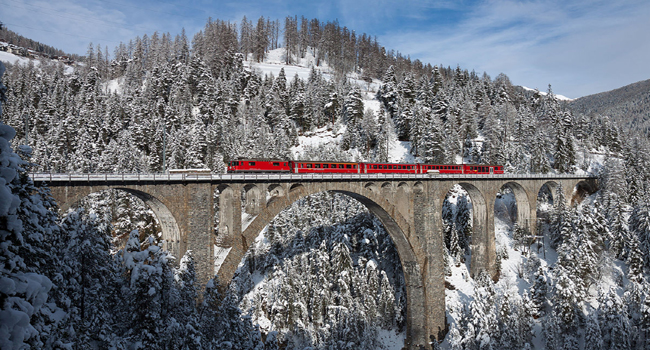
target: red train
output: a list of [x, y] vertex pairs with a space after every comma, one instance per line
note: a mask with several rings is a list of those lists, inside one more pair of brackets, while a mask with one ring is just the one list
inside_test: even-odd
[[367, 174], [378, 173], [388, 173], [421, 174], [431, 173], [452, 174], [503, 174], [503, 167], [499, 165], [481, 165], [465, 164], [461, 165], [449, 164], [426, 164], [414, 163], [406, 164], [384, 163], [330, 162], [300, 161], [274, 160], [240, 159], [235, 161], [231, 161], [228, 166], [228, 172], [259, 173], [359, 173]]

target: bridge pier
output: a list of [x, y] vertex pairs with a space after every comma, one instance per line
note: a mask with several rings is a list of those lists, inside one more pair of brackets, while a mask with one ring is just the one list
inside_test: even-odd
[[424, 283], [424, 293], [423, 297], [426, 307], [426, 318], [424, 323], [426, 331], [424, 342], [430, 343], [435, 339], [442, 340], [447, 331], [448, 325], [446, 321], [444, 268], [444, 242], [441, 213], [443, 203], [440, 199], [438, 186], [432, 183], [425, 183], [422, 191], [414, 191], [413, 202], [414, 209], [413, 225], [416, 237], [421, 237], [425, 251], [423, 259], [423, 267], [422, 276]]

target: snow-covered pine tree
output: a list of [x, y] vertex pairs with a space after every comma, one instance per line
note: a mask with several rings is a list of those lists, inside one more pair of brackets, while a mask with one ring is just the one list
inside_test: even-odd
[[120, 251], [118, 256], [124, 267], [128, 281], [127, 292], [128, 307], [133, 311], [128, 320], [129, 328], [126, 339], [134, 343], [139, 343], [149, 348], [158, 349], [164, 344], [167, 326], [173, 317], [171, 312], [172, 306], [170, 302], [173, 277], [168, 254], [158, 246], [154, 244], [155, 240], [150, 236], [143, 248], [140, 244], [139, 232], [135, 229], [131, 234], [125, 248]]
[[387, 112], [388, 116], [392, 119], [396, 116], [399, 108], [398, 105], [398, 101], [399, 97], [397, 89], [397, 79], [395, 75], [394, 67], [390, 66], [386, 71], [382, 79], [382, 83], [379, 88], [377, 92], [377, 99], [382, 103], [384, 108]]
[[[53, 202], [47, 195], [47, 191], [36, 189], [25, 171], [27, 163], [11, 150], [10, 141], [16, 134], [14, 129], [0, 122], [0, 296], [2, 303], [0, 307], [0, 326], [3, 330], [0, 339], [0, 347], [9, 349], [30, 348], [50, 348], [58, 342], [67, 343], [73, 336], [68, 329], [67, 299], [60, 288], [52, 283], [61, 281], [59, 270], [61, 265], [56, 251], [64, 241], [55, 221], [56, 216], [52, 210]], [[0, 79], [0, 114], [5, 100], [5, 88]], [[3, 78], [4, 66], [0, 61], [0, 78]]]
[[563, 232], [567, 233], [570, 228], [569, 214], [563, 189], [561, 184], [559, 184], [556, 189], [553, 198], [553, 208], [550, 214], [549, 237], [551, 248], [557, 249], [563, 241]]
[[474, 298], [470, 303], [471, 322], [476, 333], [477, 348], [482, 350], [487, 349], [494, 349], [498, 348], [498, 340], [499, 328], [497, 314], [496, 294], [494, 288], [494, 283], [487, 272], [482, 271], [475, 281]]
[[109, 226], [97, 220], [95, 214], [86, 215], [82, 209], [67, 214], [62, 223], [62, 230], [68, 235], [67, 243], [63, 254], [65, 263], [61, 272], [63, 279], [67, 281], [65, 293], [70, 298], [70, 322], [77, 334], [76, 344], [83, 347], [89, 347], [93, 344], [101, 344], [106, 347], [114, 341], [113, 336], [117, 330], [113, 329], [114, 324], [119, 323], [120, 319], [116, 318], [121, 313], [116, 311], [119, 307], [121, 280], [118, 274], [118, 267], [110, 253], [111, 249]]
[[520, 321], [516, 312], [517, 308], [515, 300], [509, 300], [513, 297], [507, 292], [501, 297], [498, 314], [499, 330], [497, 333], [498, 341], [497, 348], [506, 350], [515, 349], [522, 349], [518, 345], [519, 335], [520, 337], [518, 330]]
[[546, 312], [548, 284], [545, 272], [545, 269], [540, 266], [535, 274], [535, 278], [532, 285], [530, 290], [532, 303], [534, 307], [532, 311], [534, 318], [538, 318], [544, 316]]
[[576, 158], [573, 133], [573, 116], [568, 112], [563, 112], [558, 120], [555, 144], [554, 159], [553, 167], [560, 173], [567, 173], [572, 172], [574, 167], [576, 164]]
[[629, 228], [631, 233], [637, 235], [641, 251], [644, 252], [644, 258], [645, 266], [650, 266], [650, 206], [647, 199], [645, 197], [636, 203], [629, 218]]
[[631, 339], [629, 319], [627, 311], [623, 306], [621, 299], [612, 287], [608, 291], [604, 291], [599, 295], [598, 300], [600, 305], [599, 312], [599, 323], [601, 331], [603, 335], [603, 341], [606, 348], [611, 349], [629, 349], [631, 344]]
[[175, 292], [172, 296], [175, 300], [173, 305], [173, 313], [176, 323], [173, 327], [168, 327], [168, 331], [171, 336], [168, 343], [177, 342], [177, 348], [188, 349], [201, 349], [203, 336], [200, 332], [200, 327], [196, 303], [197, 299], [195, 264], [192, 251], [188, 250], [181, 259], [178, 269], [175, 272]]
[[602, 350], [604, 347], [603, 338], [597, 316], [596, 316], [594, 311], [587, 316], [584, 340], [585, 338], [585, 349], [596, 350]]

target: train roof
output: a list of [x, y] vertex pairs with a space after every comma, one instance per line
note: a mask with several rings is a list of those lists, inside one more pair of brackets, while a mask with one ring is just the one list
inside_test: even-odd
[[264, 158], [237, 158], [230, 161], [257, 161], [276, 162], [288, 162], [289, 160], [276, 159]]
[[326, 164], [324, 163], [331, 164], [359, 164], [362, 162], [343, 161], [323, 161], [303, 160], [293, 160], [293, 162], [304, 163], [317, 163]]

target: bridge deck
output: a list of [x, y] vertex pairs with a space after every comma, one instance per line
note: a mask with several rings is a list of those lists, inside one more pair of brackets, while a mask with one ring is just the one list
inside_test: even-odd
[[30, 176], [34, 182], [58, 183], [63, 182], [120, 182], [124, 183], [135, 182], [208, 182], [213, 183], [236, 182], [281, 182], [314, 181], [355, 181], [378, 180], [422, 180], [426, 181], [458, 179], [479, 180], [498, 179], [505, 180], [542, 179], [588, 179], [597, 177], [590, 175], [558, 174], [488, 174], [475, 175], [467, 174], [333, 174], [209, 174], [75, 174], [31, 173]]

